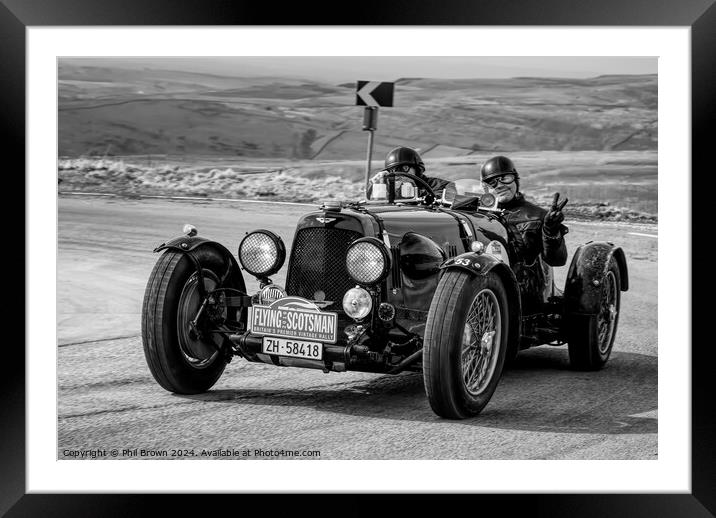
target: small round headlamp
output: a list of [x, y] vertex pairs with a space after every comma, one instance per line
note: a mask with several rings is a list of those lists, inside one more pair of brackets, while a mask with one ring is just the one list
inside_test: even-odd
[[346, 266], [349, 276], [357, 283], [363, 285], [371, 285], [381, 281], [386, 277], [390, 269], [390, 257], [386, 248], [383, 242], [373, 237], [361, 238], [353, 242], [348, 249], [346, 257]]
[[485, 246], [482, 242], [478, 241], [473, 241], [471, 244], [471, 249], [474, 253], [481, 254], [485, 251]]
[[277, 272], [282, 266], [285, 260], [286, 253], [284, 244], [280, 237], [270, 231], [261, 229], [247, 234], [240, 243], [238, 251], [239, 260], [243, 268], [252, 275], [259, 277], [267, 277]]
[[372, 309], [372, 299], [368, 291], [360, 287], [356, 287], [347, 291], [343, 299], [343, 308], [347, 315], [355, 320], [360, 320], [369, 314]]

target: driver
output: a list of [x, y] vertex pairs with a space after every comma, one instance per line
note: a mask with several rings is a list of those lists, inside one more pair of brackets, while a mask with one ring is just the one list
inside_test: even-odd
[[486, 161], [481, 168], [481, 177], [483, 184], [495, 194], [500, 209], [505, 209], [510, 212], [508, 221], [514, 221], [522, 241], [521, 251], [527, 264], [532, 263], [541, 252], [544, 261], [551, 266], [561, 266], [567, 263], [567, 251], [564, 238], [569, 229], [561, 222], [565, 219], [562, 211], [568, 200], [559, 201], [559, 193], [555, 194], [549, 211], [528, 202], [520, 191], [519, 175], [512, 161], [504, 156], [495, 156]]
[[[426, 181], [438, 198], [441, 192], [450, 182], [436, 177], [429, 177], [424, 174], [425, 170], [425, 166], [419, 154], [415, 149], [407, 147], [398, 147], [393, 149], [386, 155], [385, 162], [385, 169], [389, 172], [400, 172], [413, 174]], [[384, 174], [384, 170], [374, 175], [370, 180], [371, 186]], [[421, 196], [426, 194], [419, 186]]]

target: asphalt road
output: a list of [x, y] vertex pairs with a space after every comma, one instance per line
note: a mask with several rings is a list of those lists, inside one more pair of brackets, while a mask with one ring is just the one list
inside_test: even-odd
[[[57, 276], [58, 358], [58, 458], [70, 458], [68, 451], [95, 448], [120, 450], [119, 458], [134, 458], [122, 450], [194, 450], [194, 458], [206, 459], [202, 451], [248, 451], [253, 459], [257, 451], [292, 450], [321, 453], [304, 458], [343, 459], [657, 459], [657, 250], [656, 227], [568, 222], [571, 230], [566, 239], [570, 251], [588, 240], [608, 240], [624, 247], [629, 265], [630, 290], [622, 295], [622, 311], [613, 354], [605, 370], [589, 373], [569, 371], [566, 347], [545, 346], [520, 353], [516, 367], [506, 371], [490, 403], [478, 418], [462, 421], [444, 421], [433, 414], [425, 396], [421, 375], [410, 372], [395, 376], [357, 373], [333, 373], [248, 363], [236, 357], [214, 388], [204, 395], [180, 396], [167, 393], [152, 379], [143, 355], [140, 333], [140, 310], [145, 284], [157, 256], [152, 248], [179, 233], [187, 221], [198, 227], [199, 234], [219, 241], [234, 251], [245, 232], [259, 227], [275, 230], [290, 247], [296, 219], [311, 207], [227, 202], [199, 202], [63, 196], [59, 198]], [[555, 271], [558, 284], [563, 284], [567, 267]], [[246, 279], [250, 290], [257, 285], [252, 279]]]

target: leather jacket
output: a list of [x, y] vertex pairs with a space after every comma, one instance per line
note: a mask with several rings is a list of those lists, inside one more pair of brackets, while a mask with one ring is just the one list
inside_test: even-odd
[[[429, 177], [423, 174], [418, 176], [423, 179], [428, 183], [438, 199], [440, 198], [442, 191], [448, 184], [452, 183], [451, 181], [442, 179], [435, 177]], [[421, 189], [421, 192], [425, 189]]]
[[[514, 222], [518, 232], [516, 247], [517, 251], [528, 265], [533, 263], [541, 253], [543, 261], [551, 266], [563, 266], [567, 260], [567, 251], [564, 236], [569, 230], [565, 225], [560, 224], [558, 233], [553, 236], [546, 233], [543, 228], [543, 220], [548, 211], [527, 201], [521, 192], [517, 192], [514, 198], [506, 203], [499, 203], [498, 208], [509, 210], [508, 221]], [[529, 219], [534, 221], [523, 221]]]

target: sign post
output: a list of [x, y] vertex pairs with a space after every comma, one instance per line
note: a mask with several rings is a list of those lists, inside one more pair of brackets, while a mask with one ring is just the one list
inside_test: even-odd
[[363, 131], [369, 131], [369, 137], [367, 153], [367, 160], [365, 178], [365, 193], [367, 198], [370, 177], [374, 137], [374, 133], [377, 126], [378, 106], [366, 106], [364, 109]]
[[378, 106], [393, 107], [393, 95], [394, 83], [358, 81], [356, 89], [356, 105], [360, 105], [365, 106], [363, 122], [363, 131], [369, 131], [365, 183], [366, 198], [369, 185], [374, 137], [374, 133], [377, 127]]

